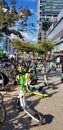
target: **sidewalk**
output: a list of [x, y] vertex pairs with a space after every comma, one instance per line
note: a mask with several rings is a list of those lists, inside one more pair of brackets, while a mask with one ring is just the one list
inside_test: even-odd
[[11, 92], [7, 92], [5, 95], [5, 92], [2, 92], [4, 96], [4, 104], [6, 108], [7, 112], [7, 116], [3, 125], [1, 129], [2, 130], [62, 130], [63, 128], [63, 83], [62, 85], [60, 79], [61, 73], [58, 71], [59, 72], [54, 73], [56, 72], [51, 73], [48, 77], [49, 80], [55, 84], [56, 88], [56, 89], [49, 88], [51, 89], [45, 88], [48, 93], [52, 95], [50, 96], [52, 97], [42, 98], [40, 96], [28, 94], [25, 95], [26, 99], [27, 100], [31, 103], [32, 107], [33, 105], [35, 109], [40, 112], [46, 115], [46, 124], [44, 125], [39, 126], [33, 119], [31, 121], [29, 117], [29, 116], [25, 114], [25, 112], [18, 111], [17, 107], [16, 106], [16, 99], [19, 93], [19, 86], [17, 86], [14, 88], [13, 89]]

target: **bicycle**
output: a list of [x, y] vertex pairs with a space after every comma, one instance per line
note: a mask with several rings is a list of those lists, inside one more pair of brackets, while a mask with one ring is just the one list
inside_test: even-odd
[[0, 128], [3, 123], [6, 117], [6, 110], [3, 103], [3, 96], [0, 92]]

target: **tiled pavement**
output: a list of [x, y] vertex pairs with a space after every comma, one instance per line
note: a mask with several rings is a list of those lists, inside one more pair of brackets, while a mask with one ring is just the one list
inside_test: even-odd
[[33, 103], [34, 108], [38, 111], [46, 115], [46, 124], [44, 125], [37, 125], [37, 124], [34, 120], [30, 120], [29, 116], [28, 116], [22, 111], [23, 112], [19, 111], [16, 107], [16, 97], [18, 96], [19, 90], [19, 86], [14, 87], [16, 88], [12, 88], [11, 92], [2, 92], [2, 93], [4, 96], [4, 104], [6, 108], [7, 114], [7, 116], [3, 125], [1, 128], [1, 130], [63, 130], [63, 84], [61, 84], [61, 80], [60, 79], [61, 74], [58, 70], [58, 72], [54, 72], [49, 75], [48, 76], [48, 80], [54, 83], [56, 88], [56, 89], [49, 88], [51, 89], [45, 88], [48, 93], [52, 95], [51, 96], [46, 98], [41, 98], [41, 97], [36, 95], [32, 96], [31, 94], [27, 94], [25, 95], [27, 100], [31, 103], [31, 106]]

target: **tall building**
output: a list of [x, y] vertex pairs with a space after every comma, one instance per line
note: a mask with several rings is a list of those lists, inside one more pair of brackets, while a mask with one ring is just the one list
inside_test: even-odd
[[45, 38], [45, 35], [44, 35], [47, 31], [52, 22], [53, 22], [61, 10], [62, 8], [63, 10], [63, 0], [38, 0], [38, 41], [40, 41]]
[[55, 45], [53, 51], [54, 53], [63, 52], [63, 27], [62, 29], [63, 25], [63, 8], [58, 15], [55, 20], [50, 27], [47, 32], [48, 37], [54, 44]]
[[8, 36], [4, 35], [3, 34], [3, 38], [2, 36], [3, 40], [0, 40], [0, 49], [3, 49], [4, 52], [13, 53], [14, 51], [14, 49], [12, 47], [12, 42]]

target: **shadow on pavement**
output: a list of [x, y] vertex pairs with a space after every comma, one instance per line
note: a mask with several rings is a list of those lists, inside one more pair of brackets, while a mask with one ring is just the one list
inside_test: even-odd
[[46, 124], [47, 124], [51, 123], [53, 120], [54, 116], [53, 116], [49, 114], [47, 114], [46, 116], [45, 114]]
[[47, 76], [50, 77], [55, 77], [53, 76], [57, 77], [61, 77], [61, 72], [59, 71], [54, 71], [56, 72], [47, 73]]
[[40, 102], [41, 98], [39, 98], [37, 99], [32, 101], [28, 101], [28, 105], [33, 108]]
[[[37, 127], [38, 125], [36, 121], [34, 124], [35, 125], [32, 125], [31, 118], [28, 116], [27, 115], [24, 111], [21, 112], [20, 110], [16, 109], [16, 104], [17, 106], [16, 102], [17, 104], [16, 99], [15, 97], [11, 97], [13, 98], [9, 99], [6, 101], [5, 102], [6, 113], [7, 113], [5, 121], [1, 128], [1, 130], [30, 130], [30, 127]], [[36, 106], [39, 102], [41, 98], [38, 99], [31, 102], [28, 102], [30, 104], [31, 103], [31, 106], [32, 108]], [[6, 98], [8, 98], [7, 96]]]
[[62, 81], [59, 82], [54, 85], [57, 86], [63, 83], [60, 82]]
[[55, 92], [53, 92], [49, 94], [49, 97], [53, 96], [55, 94], [59, 92], [57, 91]]

